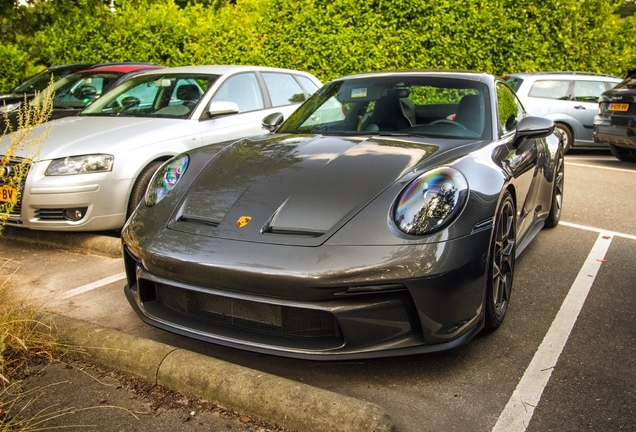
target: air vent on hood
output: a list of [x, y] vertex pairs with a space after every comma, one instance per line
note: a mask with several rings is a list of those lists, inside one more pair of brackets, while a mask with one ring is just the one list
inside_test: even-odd
[[200, 217], [194, 217], [186, 215], [181, 215], [178, 220], [180, 222], [198, 224], [213, 227], [218, 227], [221, 222], [218, 220], [208, 219]]
[[280, 235], [291, 236], [316, 238], [322, 236], [325, 232], [294, 229], [285, 229], [275, 228], [270, 226], [263, 230], [263, 234]]

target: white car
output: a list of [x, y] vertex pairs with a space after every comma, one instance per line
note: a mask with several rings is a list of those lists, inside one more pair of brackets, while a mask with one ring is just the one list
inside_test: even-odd
[[[265, 133], [262, 127], [262, 118], [278, 111], [286, 118], [323, 84], [308, 72], [264, 67], [219, 65], [167, 68], [138, 75], [112, 89], [87, 107], [80, 115], [51, 122], [52, 128], [26, 178], [22, 195], [6, 223], [10, 225], [42, 230], [95, 231], [120, 229], [142, 198], [152, 174], [171, 157], [193, 148]], [[0, 187], [8, 193], [0, 194], [0, 203], [14, 196], [9, 185], [0, 183]], [[34, 129], [34, 136], [38, 136], [47, 128], [46, 124]], [[6, 153], [7, 139], [0, 144], [2, 154]], [[29, 156], [26, 152], [16, 156]]]

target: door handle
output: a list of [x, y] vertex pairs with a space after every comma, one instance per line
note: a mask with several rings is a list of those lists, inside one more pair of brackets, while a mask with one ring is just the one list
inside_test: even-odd
[[573, 107], [576, 109], [581, 109], [585, 110], [586, 108], [584, 106], [580, 105]]

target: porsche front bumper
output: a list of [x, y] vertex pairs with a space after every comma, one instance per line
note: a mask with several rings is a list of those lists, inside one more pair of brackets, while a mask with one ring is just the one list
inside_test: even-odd
[[147, 219], [134, 217], [122, 235], [127, 276], [126, 295], [137, 315], [147, 323], [171, 332], [227, 346], [283, 356], [321, 360], [390, 356], [439, 351], [459, 346], [474, 336], [483, 326], [483, 308], [487, 255], [490, 233], [487, 229], [459, 239], [425, 245], [343, 246], [296, 247], [203, 237], [166, 229]]

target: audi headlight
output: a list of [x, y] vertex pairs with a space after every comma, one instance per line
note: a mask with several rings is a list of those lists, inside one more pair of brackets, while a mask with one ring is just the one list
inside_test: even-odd
[[115, 156], [103, 154], [94, 154], [92, 155], [86, 155], [74, 156], [57, 159], [52, 160], [44, 175], [51, 176], [70, 175], [85, 174], [112, 171]]
[[179, 155], [169, 160], [160, 168], [156, 172], [150, 182], [145, 195], [145, 203], [148, 207], [152, 207], [161, 201], [176, 185], [184, 173], [188, 165], [189, 159], [187, 155]]
[[438, 231], [448, 225], [460, 212], [468, 198], [468, 185], [464, 176], [457, 170], [447, 167], [441, 167], [422, 174], [413, 181], [400, 193], [394, 207], [393, 218], [399, 229], [405, 233], [413, 235], [424, 235]]
[[10, 112], [16, 110], [21, 104], [21, 102], [14, 102], [16, 103], [4, 104], [0, 104], [0, 114], [2, 114]]

